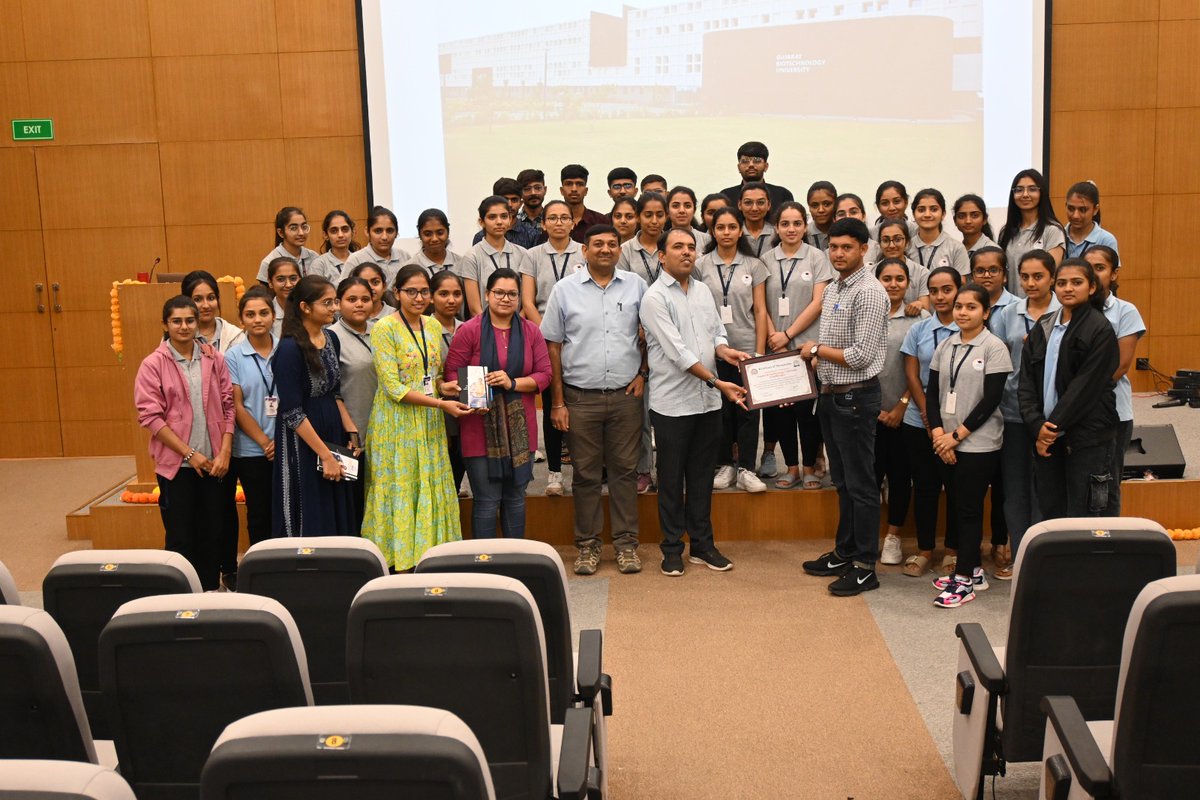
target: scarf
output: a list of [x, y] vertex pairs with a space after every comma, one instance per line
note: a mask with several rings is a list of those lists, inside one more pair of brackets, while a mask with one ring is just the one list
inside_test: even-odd
[[[514, 390], [494, 390], [492, 406], [483, 420], [488, 471], [489, 478], [496, 480], [511, 478], [527, 481], [532, 475], [532, 461], [529, 450], [529, 438], [523, 402], [518, 392]], [[514, 314], [511, 325], [505, 372], [514, 382], [524, 374], [524, 341], [522, 320]], [[481, 318], [480, 349], [480, 364], [491, 370], [500, 369], [495, 330], [489, 312], [485, 311]]]

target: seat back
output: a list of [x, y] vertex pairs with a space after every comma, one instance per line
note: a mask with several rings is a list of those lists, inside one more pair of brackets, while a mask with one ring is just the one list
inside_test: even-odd
[[197, 797], [201, 769], [216, 739], [228, 724], [252, 713], [275, 708], [312, 704], [302, 642], [288, 612], [273, 599], [230, 593], [205, 593], [139, 598], [120, 607], [101, 634], [99, 646], [99, 672], [108, 720], [113, 728], [121, 771], [142, 800]]
[[544, 800], [551, 792], [550, 730], [544, 637], [535, 600], [518, 580], [487, 574], [412, 574], [380, 578], [368, 583], [354, 600], [349, 616], [347, 652], [351, 698], [354, 703], [418, 705], [444, 709], [457, 715], [471, 728], [484, 749], [498, 797]]
[[0, 561], [0, 605], [20, 605], [20, 597], [14, 580], [8, 568]]
[[47, 760], [12, 760], [0, 760], [0, 800], [107, 800], [135, 800], [135, 795], [125, 780], [115, 772], [107, 768], [92, 764]]
[[1110, 762], [1120, 798], [1195, 798], [1200, 784], [1200, 687], [1196, 670], [1200, 662], [1200, 575], [1190, 575], [1158, 580], [1145, 587], [1134, 604], [1125, 630]]
[[576, 691], [566, 572], [559, 554], [552, 546], [539, 541], [523, 539], [483, 539], [451, 542], [438, 545], [425, 552], [416, 566], [416, 573], [461, 573], [480, 572], [501, 575], [519, 580], [533, 596], [540, 613], [547, 650], [547, 664], [552, 724], [561, 724], [566, 710], [572, 703]]
[[260, 595], [276, 600], [290, 612], [304, 642], [314, 699], [318, 705], [346, 703], [349, 698], [345, 675], [345, 636], [347, 615], [354, 596], [368, 581], [388, 574], [386, 562], [374, 542], [353, 536], [330, 536], [265, 540], [251, 547], [240, 562], [238, 573], [238, 592]]
[[0, 759], [35, 759], [76, 761], [97, 763], [97, 756], [89, 729], [73, 661], [67, 640], [51, 616], [42, 610], [21, 606], [2, 605], [0, 609]]
[[112, 739], [112, 733], [104, 717], [97, 667], [97, 650], [100, 633], [117, 609], [126, 602], [147, 596], [201, 592], [201, 586], [194, 568], [181, 554], [162, 550], [142, 549], [138, 550], [83, 550], [67, 553], [57, 559], [44, 579], [42, 587], [44, 608], [57, 622], [70, 644], [93, 737], [99, 739]]
[[466, 724], [452, 713], [438, 709], [409, 706], [382, 705], [378, 706], [332, 706], [280, 709], [256, 714], [230, 724], [219, 738], [202, 772], [201, 800], [236, 800], [253, 796], [256, 800], [344, 800], [390, 800], [401, 797], [436, 798], [440, 800], [490, 800], [495, 797], [486, 760], [478, 741]]
[[1125, 623], [1137, 594], [1151, 581], [1176, 574], [1176, 550], [1168, 534], [1157, 522], [1138, 518], [1079, 518], [1051, 520], [1031, 527], [1023, 539], [1015, 566], [1005, 663], [1008, 692], [1002, 697], [1002, 741], [1004, 758], [1011, 762], [1037, 761], [1041, 758], [1046, 718], [1039, 706], [1042, 697], [1049, 695], [1073, 695], [1086, 720], [1112, 719]]

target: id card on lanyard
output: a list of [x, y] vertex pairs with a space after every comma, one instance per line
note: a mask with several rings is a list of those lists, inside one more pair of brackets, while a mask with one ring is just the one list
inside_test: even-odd
[[265, 418], [275, 418], [278, 413], [279, 399], [275, 392], [275, 379], [273, 372], [269, 381], [265, 372], [263, 371], [259, 356], [255, 353], [254, 361], [266, 390], [266, 395], [264, 399], [264, 414]]
[[778, 302], [778, 316], [783, 317], [790, 316], [790, 299], [786, 294], [787, 288], [799, 258], [796, 257], [791, 259], [791, 263], [787, 275], [784, 277], [782, 264], [779, 264], [779, 268], [781, 284], [781, 296]]
[[729, 303], [728, 295], [736, 270], [736, 264], [730, 265], [729, 276], [728, 281], [722, 276], [720, 264], [714, 264], [722, 289], [723, 297], [723, 301], [720, 310], [720, 318], [722, 323], [727, 325], [733, 323], [733, 310]]
[[944, 410], [947, 414], [956, 414], [957, 401], [956, 384], [958, 376], [963, 366], [970, 356], [973, 345], [962, 345], [965, 349], [962, 359], [955, 365], [954, 358], [960, 345], [953, 345], [950, 357], [950, 376], [949, 391], [946, 398]]
[[420, 342], [417, 341], [417, 337], [407, 319], [401, 312], [400, 317], [418, 349], [422, 359], [424, 373], [422, 379], [422, 392], [428, 397], [434, 397], [434, 391], [433, 380], [430, 374], [428, 347], [426, 340], [423, 322], [419, 323], [421, 334]]

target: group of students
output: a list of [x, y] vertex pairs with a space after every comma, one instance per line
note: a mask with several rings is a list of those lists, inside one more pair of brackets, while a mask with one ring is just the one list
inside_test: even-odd
[[[818, 180], [799, 203], [786, 188], [767, 183], [768, 149], [751, 141], [738, 150], [739, 185], [703, 197], [654, 175], [641, 181], [626, 167], [608, 173], [609, 213], [586, 208], [588, 170], [573, 164], [560, 171], [562, 199], [546, 201], [545, 173], [531, 169], [498, 181], [479, 207], [479, 232], [467, 253], [453, 253], [446, 214], [430, 208], [416, 220], [421, 249], [413, 256], [395, 245], [400, 227], [393, 212], [376, 206], [367, 220], [367, 244], [359, 248], [349, 214], [333, 210], [322, 219], [322, 254], [307, 248], [310, 226], [301, 209], [285, 206], [276, 217], [276, 247], [261, 261], [260, 282], [240, 299], [237, 326], [221, 317], [216, 281], [205, 271], [192, 272], [163, 312], [164, 341], [139, 370], [136, 399], [141, 423], [152, 432], [168, 546], [192, 558], [207, 588], [236, 582], [236, 480], [244, 487], [251, 542], [271, 536], [360, 533], [378, 543], [394, 570], [409, 570], [427, 547], [460, 537], [457, 497], [465, 474], [474, 497], [473, 534], [495, 537], [499, 514], [505, 536], [524, 535], [524, 493], [542, 447], [549, 466], [548, 495], [563, 494], [562, 463], [572, 435], [555, 422], [555, 378], [543, 315], [566, 276], [590, 269], [588, 230], [610, 226], [619, 250], [616, 267], [652, 286], [663, 278], [664, 234], [687, 230], [699, 253], [690, 272], [713, 297], [729, 350], [749, 355], [788, 351], [821, 337], [825, 289], [842, 279], [826, 253], [835, 222], [868, 219], [863, 200]], [[983, 495], [991, 487], [994, 576], [1006, 579], [1023, 530], [1042, 517], [1119, 512], [1120, 465], [1133, 426], [1127, 371], [1143, 325], [1135, 307], [1115, 296], [1119, 263], [1115, 238], [1099, 226], [1099, 191], [1087, 181], [1070, 187], [1066, 229], [1057, 221], [1041, 174], [1027, 169], [1015, 177], [1005, 222], [995, 239], [982, 198], [966, 194], [949, 207], [939, 191], [926, 188], [911, 196], [897, 180], [880, 183], [862, 261], [887, 296], [886, 349], [877, 378], [882, 391], [874, 445], [875, 487], [886, 486], [890, 511], [881, 560], [917, 577], [932, 569], [940, 491], [949, 496], [939, 594], [949, 606], [964, 575], [973, 590], [987, 587], [973, 530], [982, 524]], [[778, 488], [819, 488], [828, 464], [814, 400], [752, 412], [727, 392], [721, 402], [714, 487], [762, 492], [771, 478]], [[639, 391], [642, 418], [635, 491], [654, 487], [650, 379]], [[459, 369], [485, 365], [492, 401], [486, 410], [460, 403]], [[911, 505], [918, 532], [917, 552], [904, 559], [898, 535]], [[362, 458], [359, 481], [345, 480], [337, 448]], [[740, 387], [737, 362], [716, 361], [715, 380]], [[540, 393], [544, 410], [540, 448], [535, 397]], [[949, 211], [962, 240], [943, 231]]]

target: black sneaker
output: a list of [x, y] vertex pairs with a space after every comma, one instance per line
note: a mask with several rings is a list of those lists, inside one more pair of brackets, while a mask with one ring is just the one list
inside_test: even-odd
[[236, 572], [224, 573], [221, 574], [220, 585], [223, 590], [227, 592], [237, 592], [237, 572]]
[[854, 596], [866, 591], [878, 589], [880, 585], [875, 571], [854, 566], [848, 571], [828, 586], [830, 593], [836, 596]]
[[724, 556], [714, 547], [706, 551], [700, 552], [691, 549], [689, 556], [689, 561], [694, 564], [702, 564], [715, 571], [727, 571], [733, 568], [732, 562]]
[[662, 561], [661, 570], [664, 575], [673, 577], [682, 576], [685, 570], [683, 560], [681, 554], [665, 554]]
[[842, 576], [853, 567], [853, 562], [838, 555], [835, 550], [821, 555], [815, 560], [803, 562], [802, 567], [807, 574], [824, 577], [833, 576]]

